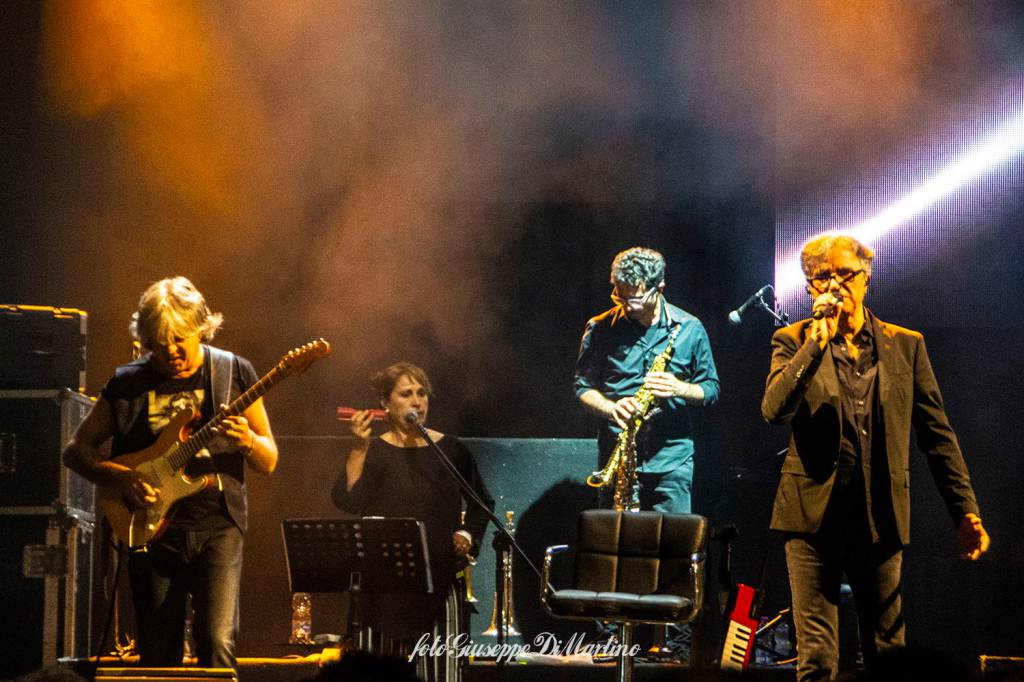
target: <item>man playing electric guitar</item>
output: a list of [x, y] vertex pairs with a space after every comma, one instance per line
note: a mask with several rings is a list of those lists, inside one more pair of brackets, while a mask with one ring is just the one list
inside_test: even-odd
[[[188, 477], [206, 481], [207, 486], [173, 503], [165, 525], [152, 540], [129, 556], [129, 568], [138, 628], [137, 639], [143, 666], [181, 666], [186, 596], [192, 594], [196, 651], [200, 667], [234, 667], [239, 588], [246, 517], [245, 467], [266, 475], [275, 469], [279, 455], [262, 400], [258, 398], [238, 414], [224, 417], [212, 426], [215, 437], [189, 460], [184, 471]], [[222, 324], [222, 315], [210, 311], [201, 293], [183, 276], [154, 282], [143, 294], [129, 328], [147, 353], [139, 359], [119, 367], [63, 452], [64, 464], [94, 482], [132, 513], [161, 505], [161, 491], [126, 456], [152, 446], [173, 416], [184, 410], [195, 411], [199, 425], [212, 420], [218, 410], [258, 381], [251, 362], [234, 354], [206, 345]], [[111, 459], [102, 459], [98, 449], [111, 438]], [[123, 454], [128, 465], [117, 461]]]

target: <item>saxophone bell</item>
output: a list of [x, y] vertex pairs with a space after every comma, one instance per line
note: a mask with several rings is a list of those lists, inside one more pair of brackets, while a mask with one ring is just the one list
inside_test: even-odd
[[[609, 486], [613, 481], [620, 466], [622, 450], [621, 444], [619, 444], [612, 453], [603, 469], [591, 473], [586, 480], [587, 485], [594, 488], [601, 488]], [[620, 442], [623, 437], [620, 436]]]
[[591, 487], [596, 488], [602, 488], [610, 485], [615, 475], [618, 464], [615, 457], [611, 457], [607, 465], [601, 470], [592, 472], [586, 479], [586, 484]]

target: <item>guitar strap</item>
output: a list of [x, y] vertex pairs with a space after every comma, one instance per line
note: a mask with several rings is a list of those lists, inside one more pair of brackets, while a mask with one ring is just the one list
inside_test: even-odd
[[231, 390], [233, 382], [234, 354], [228, 351], [204, 344], [204, 348], [207, 354], [207, 359], [209, 363], [210, 381], [214, 401], [213, 410], [215, 414], [221, 404], [229, 404], [231, 400]]
[[[233, 382], [234, 353], [205, 344], [203, 344], [206, 355], [211, 387], [214, 414], [216, 414], [222, 404], [229, 404], [231, 400], [231, 390]], [[218, 491], [223, 491], [223, 483], [219, 472], [216, 473]]]

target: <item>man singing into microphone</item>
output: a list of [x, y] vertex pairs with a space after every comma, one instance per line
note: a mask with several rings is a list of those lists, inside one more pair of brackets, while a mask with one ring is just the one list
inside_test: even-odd
[[763, 417], [772, 424], [790, 423], [792, 432], [773, 508], [771, 527], [784, 533], [798, 651], [797, 676], [799, 681], [835, 679], [838, 659], [837, 610], [841, 577], [845, 572], [855, 593], [864, 659], [869, 666], [881, 651], [905, 644], [900, 585], [902, 549], [909, 541], [909, 451], [911, 426], [957, 529], [963, 557], [975, 561], [990, 545], [958, 442], [944, 411], [943, 403], [921, 334], [879, 320], [862, 305], [871, 275], [872, 250], [849, 236], [825, 235], [805, 243], [800, 257], [813, 301], [813, 317], [776, 331], [773, 339], [771, 367], [762, 404]]

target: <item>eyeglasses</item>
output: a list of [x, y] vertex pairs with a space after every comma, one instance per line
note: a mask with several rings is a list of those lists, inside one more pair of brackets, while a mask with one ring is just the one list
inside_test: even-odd
[[831, 281], [835, 279], [837, 284], [841, 286], [848, 282], [866, 270], [862, 269], [850, 270], [848, 269], [840, 269], [834, 272], [821, 272], [807, 279], [808, 283], [816, 289], [822, 290], [830, 286]]
[[614, 289], [609, 298], [617, 305], [625, 307], [631, 304], [636, 305], [643, 304], [648, 298], [652, 292], [657, 292], [657, 287], [652, 287], [652, 288], [637, 296], [625, 297], [625, 298], [618, 295]]

